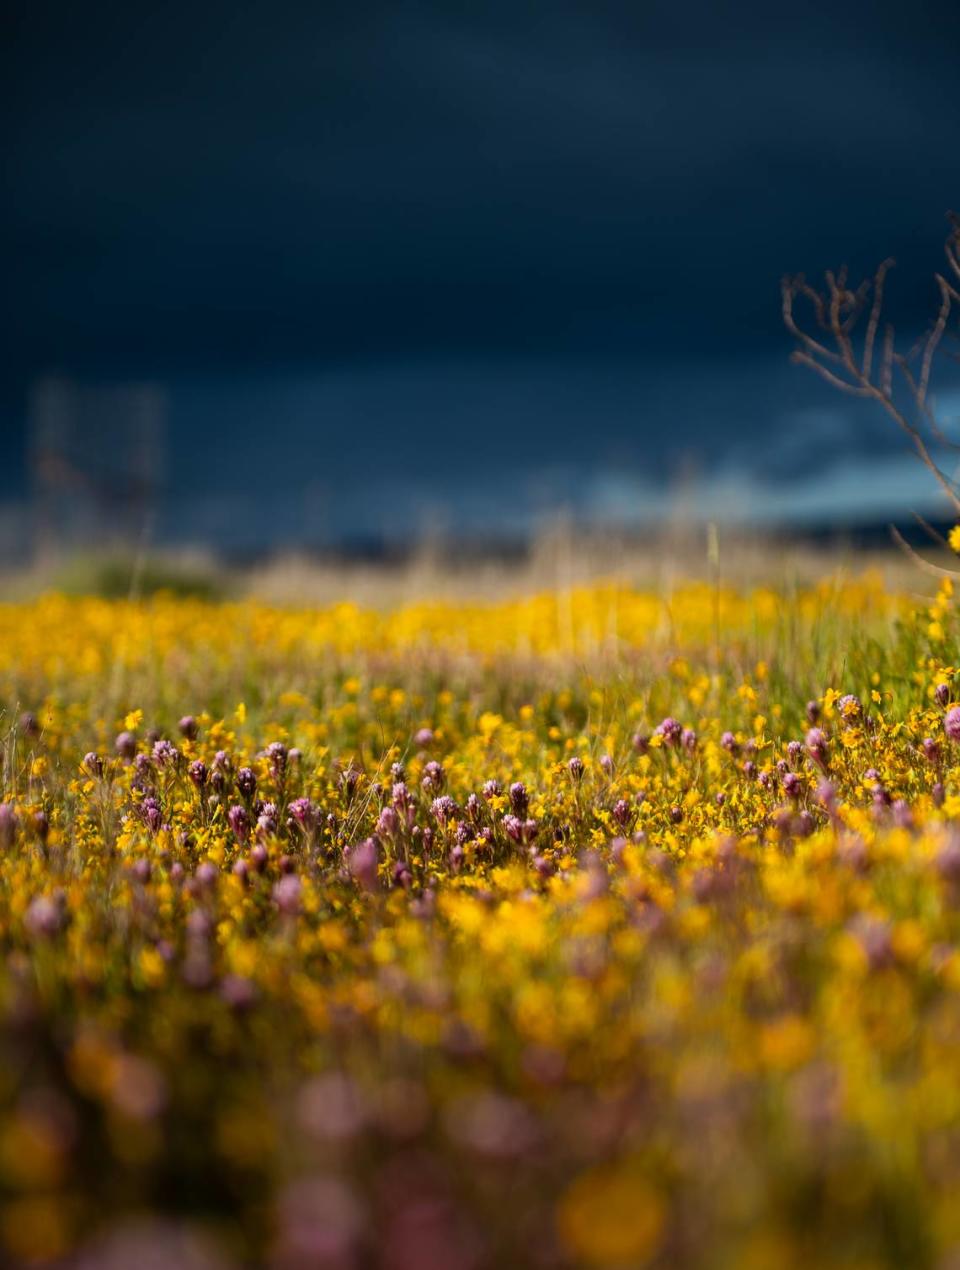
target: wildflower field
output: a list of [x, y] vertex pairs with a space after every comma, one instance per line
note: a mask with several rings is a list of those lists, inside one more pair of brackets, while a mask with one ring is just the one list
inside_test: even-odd
[[891, 594], [871, 580], [739, 593], [705, 585], [646, 595], [614, 584], [481, 605], [420, 604], [382, 613], [344, 606], [318, 611], [158, 597], [140, 602], [49, 597], [0, 607], [3, 786], [0, 838], [0, 1263], [90, 1268], [482, 1270], [533, 1267], [857, 1267], [960, 1267], [960, 687], [957, 619], [949, 582], [932, 601]]

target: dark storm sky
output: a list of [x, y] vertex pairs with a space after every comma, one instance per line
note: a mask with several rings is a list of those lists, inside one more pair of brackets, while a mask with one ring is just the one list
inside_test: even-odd
[[302, 535], [357, 527], [402, 528], [429, 503], [442, 520], [472, 524], [582, 499], [596, 510], [692, 467], [704, 478], [761, 480], [788, 491], [850, 460], [900, 445], [882, 422], [851, 409], [785, 361], [790, 348], [779, 322], [780, 274], [842, 263], [866, 270], [888, 253], [898, 257], [898, 317], [918, 330], [928, 315], [949, 206], [960, 204], [960, 6], [953, 0], [846, 4], [690, 3], [283, 4], [69, 5], [31, 2], [6, 6], [2, 46], [3, 414], [8, 495], [22, 482], [27, 389], [51, 371], [91, 379], [158, 379], [170, 401], [169, 503], [201, 533], [221, 534], [245, 496], [252, 534]]

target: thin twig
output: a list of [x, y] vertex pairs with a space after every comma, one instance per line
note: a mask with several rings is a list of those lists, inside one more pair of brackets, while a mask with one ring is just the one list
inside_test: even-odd
[[[915, 376], [909, 365], [909, 357], [897, 353], [893, 325], [886, 323], [878, 374], [874, 377], [876, 341], [882, 317], [886, 276], [894, 261], [888, 258], [876, 269], [873, 278], [850, 290], [847, 269], [825, 272], [825, 289], [819, 292], [800, 275], [783, 278], [782, 291], [784, 323], [797, 342], [791, 360], [813, 370], [834, 388], [851, 395], [877, 401], [905, 435], [918, 456], [960, 516], [960, 486], [941, 469], [920, 429], [927, 427], [939, 443], [960, 448], [946, 438], [928, 401], [933, 361], [947, 328], [954, 302], [960, 303], [960, 292], [941, 274], [935, 275], [941, 302], [933, 325], [916, 350], [920, 357], [919, 374]], [[802, 297], [810, 303], [817, 324], [830, 340], [811, 336], [797, 320], [794, 310], [796, 297]], [[951, 269], [960, 279], [960, 217], [951, 215], [951, 231], [944, 248]], [[861, 359], [854, 354], [854, 334], [872, 290]], [[910, 402], [903, 406], [895, 395], [893, 378], [894, 364], [900, 369]]]
[[931, 541], [941, 546], [946, 550], [950, 550], [949, 544], [946, 538], [935, 529], [923, 516], [914, 511], [912, 514], [917, 523], [924, 529]]
[[948, 569], [937, 565], [921, 556], [903, 537], [897, 528], [891, 523], [889, 530], [894, 541], [916, 565], [931, 576], [955, 579], [960, 578], [960, 571]]
[[862, 372], [865, 378], [869, 379], [871, 374], [874, 346], [882, 308], [885, 281], [887, 272], [895, 265], [893, 258], [888, 258], [877, 269], [874, 282], [874, 296], [866, 332]]

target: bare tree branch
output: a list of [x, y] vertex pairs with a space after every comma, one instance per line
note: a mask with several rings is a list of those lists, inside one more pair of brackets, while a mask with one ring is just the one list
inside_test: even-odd
[[870, 396], [869, 390], [854, 383], [849, 383], [816, 361], [814, 357], [801, 350], [795, 350], [791, 356], [791, 361], [796, 364], [808, 366], [819, 374], [829, 383], [840, 390], [858, 396]]
[[932, 526], [928, 522], [923, 516], [914, 511], [912, 514], [916, 521], [926, 533], [930, 540], [946, 550], [950, 550], [948, 540]]
[[[877, 340], [882, 320], [886, 277], [894, 262], [888, 258], [878, 268], [873, 277], [850, 289], [847, 268], [824, 274], [825, 287], [820, 290], [810, 285], [803, 275], [783, 278], [782, 291], [784, 324], [797, 343], [791, 360], [816, 372], [834, 388], [857, 397], [873, 400], [887, 412], [960, 517], [960, 485], [940, 467], [930, 447], [933, 443], [960, 448], [947, 439], [930, 404], [930, 383], [934, 360], [948, 326], [954, 304], [960, 309], [960, 291], [944, 274], [935, 275], [941, 301], [933, 325], [914, 352], [919, 356], [919, 371], [915, 374], [910, 365], [911, 355], [897, 353], [894, 327], [886, 322], [878, 367], [874, 368]], [[950, 214], [951, 229], [945, 245], [948, 266], [960, 283], [960, 217]], [[803, 299], [810, 305], [819, 335], [813, 336], [796, 317], [796, 300]], [[865, 310], [867, 314], [861, 353], [857, 354], [857, 329]], [[907, 396], [894, 385], [894, 366], [900, 371]]]
[[[950, 213], [951, 231], [947, 241], [945, 249], [948, 261], [954, 274], [960, 281], [960, 217], [956, 214]], [[956, 291], [952, 292], [955, 299], [960, 299]]]
[[960, 579], [960, 571], [950, 569], [937, 565], [921, 556], [906, 540], [897, 528], [891, 523], [889, 530], [892, 538], [901, 549], [921, 570], [931, 576], [943, 578]]
[[878, 267], [874, 281], [874, 296], [866, 332], [862, 372], [865, 378], [870, 379], [875, 341], [882, 309], [884, 288], [886, 275], [895, 263], [893, 258], [888, 258]]
[[944, 278], [938, 274], [936, 280], [940, 289], [942, 301], [936, 321], [924, 348], [921, 372], [917, 392], [917, 399], [921, 406], [925, 405], [933, 356], [945, 330], [951, 307], [951, 290]]

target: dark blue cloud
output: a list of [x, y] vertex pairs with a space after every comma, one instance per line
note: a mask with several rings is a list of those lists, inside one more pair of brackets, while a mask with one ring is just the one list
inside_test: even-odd
[[[244, 419], [258, 400], [289, 467], [306, 444], [346, 481], [357, 479], [345, 427], [402, 469], [409, 451], [453, 479], [465, 461], [508, 445], [530, 464], [551, 445], [583, 463], [585, 434], [604, 451], [662, 472], [682, 453], [747, 464], [768, 477], [806, 471], [816, 456], [765, 443], [794, 396], [817, 405], [830, 399], [779, 368], [788, 348], [777, 316], [779, 275], [848, 261], [863, 270], [892, 251], [902, 264], [894, 298], [903, 324], [916, 329], [928, 313], [947, 207], [960, 200], [956, 162], [960, 99], [950, 89], [960, 49], [960, 9], [952, 2], [805, 5], [794, 11], [759, 3], [392, 5], [388, 4], [91, 6], [13, 4], [0, 66], [4, 158], [0, 234], [8, 296], [0, 331], [6, 350], [0, 400], [11, 438], [20, 435], [27, 384], [55, 368], [76, 375], [207, 383], [203, 432], [242, 448], [235, 401], [250, 374], [273, 386], [249, 397]], [[302, 425], [312, 399], [291, 400], [291, 385], [332, 375], [365, 385], [365, 394]], [[871, 427], [847, 412], [817, 453], [861, 448]], [[416, 435], [418, 414], [443, 442], [395, 448], [398, 434]], [[480, 391], [467, 366], [481, 363], [495, 379]], [[185, 487], [203, 479], [201, 467], [183, 472]], [[173, 418], [175, 439], [189, 411]]]

